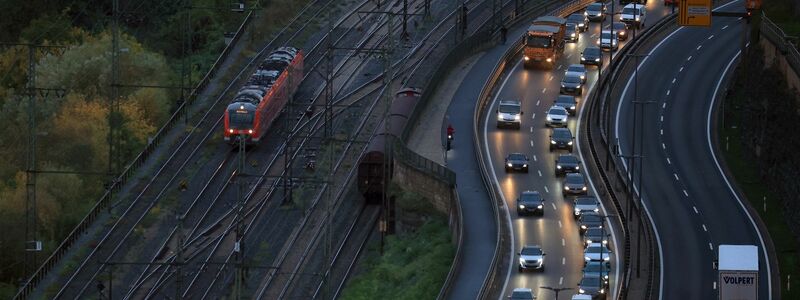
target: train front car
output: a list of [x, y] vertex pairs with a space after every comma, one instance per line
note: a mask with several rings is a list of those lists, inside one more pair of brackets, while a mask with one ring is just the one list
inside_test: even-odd
[[303, 52], [293, 47], [281, 47], [272, 52], [258, 67], [248, 80], [240, 89], [226, 109], [224, 117], [224, 140], [229, 143], [236, 144], [243, 140], [247, 144], [258, 144], [268, 129], [297, 89], [303, 77]]

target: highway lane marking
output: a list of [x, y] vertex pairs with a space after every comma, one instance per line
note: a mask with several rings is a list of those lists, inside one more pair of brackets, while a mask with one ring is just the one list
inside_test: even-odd
[[736, 20], [741, 20], [743, 18], [741, 17], [740, 17]]
[[533, 133], [534, 128], [532, 127], [530, 127], [530, 132]]
[[696, 50], [700, 50], [702, 47], [702, 45], [698, 45], [696, 49]]
[[532, 115], [532, 119], [535, 119], [536, 113], [533, 113]]
[[660, 122], [664, 122], [663, 121], [664, 118], [662, 114], [660, 117]]
[[559, 281], [559, 285], [563, 285], [563, 277], [560, 277]]
[[687, 61], [690, 61], [692, 58], [691, 54], [687, 59]]
[[676, 78], [673, 78], [672, 83], [673, 85], [676, 81]]
[[707, 229], [705, 224], [702, 224], [702, 226], [705, 232], [706, 231], [707, 233]]
[[[688, 197], [688, 193], [684, 188], [683, 193], [686, 194], [684, 195]], [[696, 207], [695, 206], [695, 211], [697, 211]]]
[[[662, 108], [665, 108], [666, 106], [666, 102], [662, 103]], [[674, 83], [674, 80], [673, 81]]]
[[549, 191], [547, 187], [548, 186], [544, 186], [544, 188], [547, 194], [548, 192], [549, 194]]
[[551, 81], [554, 77], [554, 75], [550, 75], [549, 79], [547, 80]]
[[724, 25], [726, 26], [722, 27], [722, 31], [723, 30], [729, 27], [727, 26], [729, 25]]
[[570, 58], [572, 54], [571, 53], [567, 55], [566, 58], [569, 59]]
[[551, 206], [552, 205], [554, 210], [557, 210], [557, 208], [555, 204], [551, 202]]
[[562, 257], [562, 265], [565, 265], [565, 257]]
[[660, 130], [660, 135], [663, 135], [663, 129]]
[[668, 164], [671, 164], [671, 162], [669, 158], [667, 157], [666, 159]]
[[[699, 212], [696, 207], [697, 206], [693, 206], [693, 208], [696, 214], [699, 214]], [[685, 193], [685, 190], [684, 191]]]
[[710, 250], [713, 250], [713, 246], [712, 243], [709, 242], [709, 246]]
[[563, 66], [564, 65], [559, 65], [557, 69], [560, 70], [561, 70], [561, 69]]
[[530, 142], [531, 147], [534, 147], [534, 144], [532, 140]]
[[565, 246], [565, 240], [566, 239], [562, 238], [562, 246]]
[[537, 106], [541, 105], [540, 104], [540, 100], [537, 100], [536, 105]]
[[662, 148], [665, 149], [666, 149], [666, 147], [664, 143], [662, 143]]
[[666, 94], [667, 96], [670, 95], [670, 90], [667, 90]]
[[543, 88], [542, 93], [546, 93], [547, 88]]
[[675, 177], [676, 181], [679, 181], [679, 178], [677, 174], [675, 173], [673, 173], [674, 177]]
[[537, 170], [539, 176], [542, 177], [542, 173], [541, 170]]
[[559, 219], [558, 224], [560, 228], [562, 227], [562, 223]]
[[537, 156], [535, 155], [533, 155], [533, 158], [536, 163], [537, 160]]
[[745, 46], [745, 47], [749, 47], [750, 43], [751, 42], [747, 42]]
[[[710, 40], [715, 36], [713, 34], [709, 36], [708, 39], [709, 40]], [[726, 27], [729, 25], [724, 26]]]
[[[713, 283], [713, 289], [716, 290], [717, 288], [717, 283], [715, 280]], [[727, 25], [726, 26], [727, 28]]]
[[679, 72], [682, 72], [684, 68], [685, 67], [681, 67], [679, 70]]

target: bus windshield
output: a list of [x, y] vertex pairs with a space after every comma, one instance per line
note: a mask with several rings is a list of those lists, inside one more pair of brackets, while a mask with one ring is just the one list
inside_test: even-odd
[[543, 48], [550, 48], [552, 43], [552, 39], [550, 37], [536, 36], [528, 35], [526, 41], [526, 45], [530, 47]]

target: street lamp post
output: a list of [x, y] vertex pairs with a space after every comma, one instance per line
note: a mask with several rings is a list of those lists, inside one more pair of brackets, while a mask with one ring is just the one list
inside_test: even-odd
[[544, 286], [540, 286], [540, 288], [550, 290], [554, 292], [555, 294], [555, 299], [557, 300], [558, 298], [558, 296], [561, 291], [570, 290], [573, 288], [560, 287], [556, 288], [554, 287]]

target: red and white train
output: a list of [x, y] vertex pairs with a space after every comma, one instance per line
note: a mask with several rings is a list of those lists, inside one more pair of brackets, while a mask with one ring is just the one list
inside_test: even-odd
[[297, 89], [303, 77], [303, 70], [304, 56], [301, 50], [291, 47], [280, 47], [271, 53], [261, 63], [245, 84], [239, 90], [235, 97], [227, 107], [224, 116], [224, 140], [232, 144], [237, 143], [243, 138], [247, 144], [258, 144], [268, 129]]

